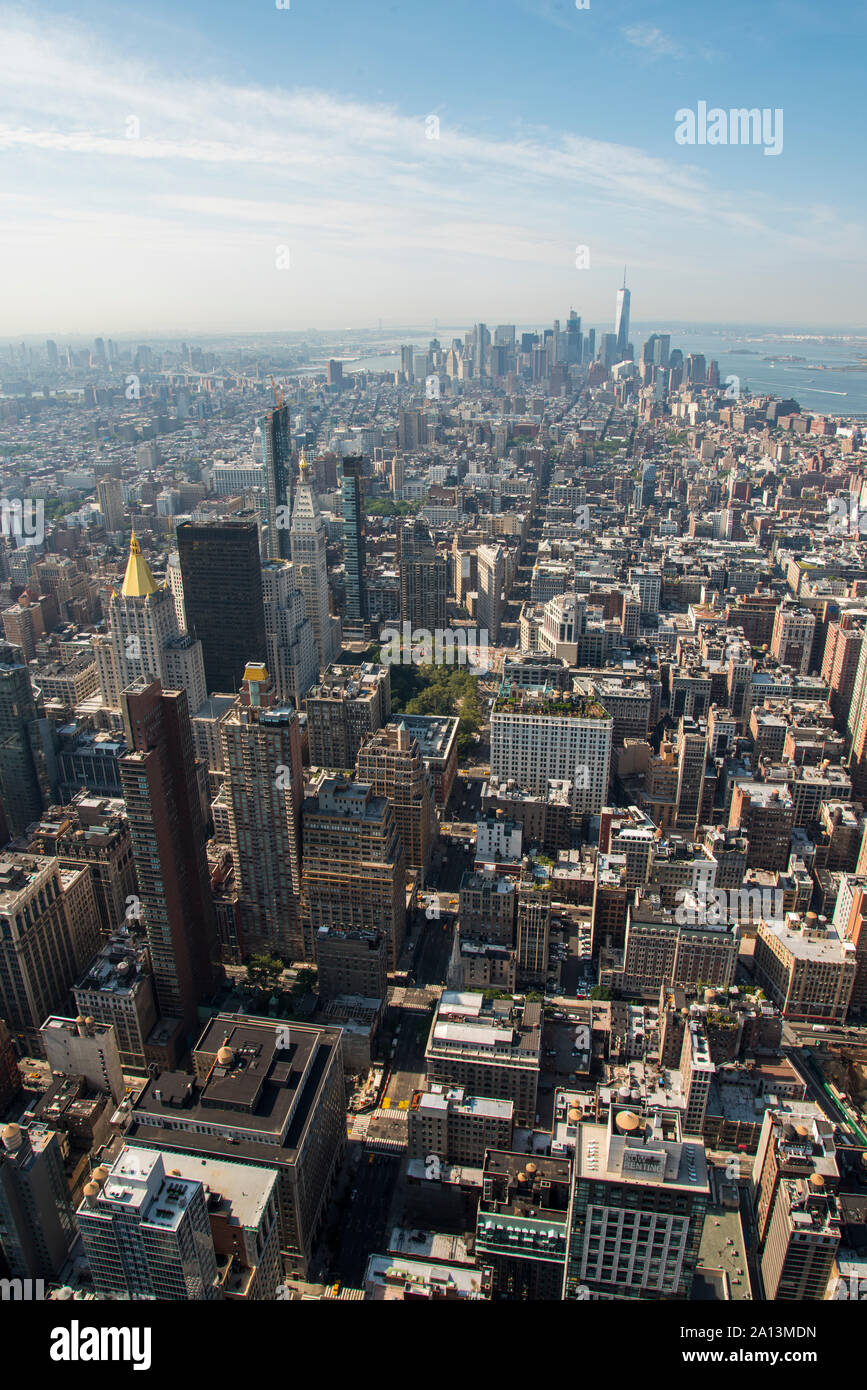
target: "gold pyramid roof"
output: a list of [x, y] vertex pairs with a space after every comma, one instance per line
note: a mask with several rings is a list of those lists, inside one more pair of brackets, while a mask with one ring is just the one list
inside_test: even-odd
[[143, 556], [134, 531], [131, 535], [130, 552], [126, 571], [121, 591], [124, 596], [143, 597], [155, 592], [158, 587], [147, 562]]

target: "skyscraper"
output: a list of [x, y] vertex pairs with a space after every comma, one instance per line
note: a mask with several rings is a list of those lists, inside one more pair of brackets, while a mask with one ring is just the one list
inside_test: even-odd
[[256, 522], [240, 519], [210, 523], [183, 522], [177, 527], [177, 534], [186, 614], [190, 635], [201, 640], [207, 693], [238, 691], [248, 657], [253, 654], [264, 660], [266, 639], [258, 528]]
[[359, 457], [345, 457], [342, 462], [341, 497], [343, 525], [346, 604], [346, 619], [352, 623], [361, 623], [367, 615], [364, 588], [363, 486], [363, 459]]
[[22, 1054], [30, 1050], [40, 1056], [43, 1044], [39, 1029], [47, 1016], [64, 1010], [74, 981], [89, 962], [99, 945], [99, 926], [87, 869], [61, 870], [56, 857], [5, 853], [0, 859], [0, 1013], [15, 1036]]
[[297, 714], [289, 707], [266, 707], [260, 704], [260, 690], [267, 678], [265, 668], [248, 665], [245, 675], [249, 691], [249, 704], [242, 695], [220, 725], [228, 818], [246, 949], [280, 955], [289, 960], [303, 954], [299, 926], [299, 903], [301, 887], [301, 807], [303, 799], [303, 782], [300, 727]]
[[92, 642], [96, 655], [104, 706], [113, 709], [121, 708], [123, 690], [143, 676], [160, 679], [165, 688], [181, 688], [186, 691], [190, 708], [194, 710], [200, 707], [207, 695], [202, 647], [200, 642], [188, 638], [178, 628], [175, 596], [167, 585], [158, 585], [133, 533], [131, 537], [129, 559], [120, 593], [113, 592], [109, 606], [111, 627], [107, 635], [93, 637]]
[[623, 360], [628, 354], [629, 344], [630, 292], [626, 287], [626, 271], [624, 267], [624, 280], [623, 285], [617, 292], [615, 322], [616, 348], [618, 360]]
[[375, 795], [386, 797], [393, 806], [408, 868], [418, 870], [423, 880], [432, 847], [435, 826], [431, 780], [422, 758], [418, 742], [401, 722], [387, 725], [366, 739], [358, 753], [356, 768], [358, 780], [371, 785]]
[[122, 530], [124, 526], [124, 508], [120, 481], [112, 477], [107, 477], [98, 482], [97, 489], [99, 508], [103, 516], [106, 530], [110, 532], [117, 532]]
[[289, 558], [290, 548], [288, 527], [289, 515], [288, 483], [291, 454], [291, 441], [289, 409], [283, 402], [266, 414], [259, 422], [261, 438], [265, 491], [265, 556], [272, 560]]
[[292, 514], [290, 536], [292, 557], [308, 616], [313, 624], [320, 668], [327, 668], [335, 655], [336, 635], [330, 611], [326, 548], [327, 534], [325, 522], [320, 511], [311, 468], [302, 449], [299, 483]]
[[205, 848], [205, 832], [186, 696], [183, 691], [163, 691], [159, 681], [140, 681], [124, 693], [127, 742], [133, 751], [120, 760], [121, 778], [131, 829], [133, 848], [159, 1006], [163, 1020], [174, 1024], [178, 1042], [190, 1035], [197, 1021], [197, 1006], [215, 986], [216, 931]]
[[33, 1122], [27, 1127], [11, 1122], [0, 1131], [0, 1246], [15, 1278], [55, 1280], [67, 1259], [69, 1249], [75, 1237], [75, 1226], [61, 1150], [61, 1135], [43, 1124]]
[[526, 856], [521, 867], [518, 891], [516, 929], [517, 969], [518, 978], [522, 985], [544, 984], [549, 968], [549, 947], [551, 908], [551, 880], [542, 865], [536, 865]]
[[449, 569], [447, 556], [435, 548], [428, 528], [423, 522], [413, 521], [405, 524], [398, 534], [398, 552], [400, 583], [401, 621], [430, 632], [443, 631], [447, 625], [447, 600], [449, 589]]
[[570, 310], [566, 328], [566, 334], [567, 364], [579, 364], [582, 359], [582, 345], [581, 318], [574, 310]]
[[312, 622], [307, 614], [303, 597], [297, 585], [295, 565], [286, 561], [267, 561], [262, 568], [262, 577], [267, 647], [266, 662], [272, 681], [275, 702], [279, 704], [290, 702], [299, 707], [304, 697], [317, 680], [319, 671], [318, 655]]
[[317, 795], [306, 798], [304, 805], [304, 858], [302, 880], [302, 915], [305, 937], [305, 958], [315, 958], [314, 937], [321, 927], [355, 927], [382, 931], [388, 943], [390, 968], [395, 969], [404, 936], [406, 912], [406, 886], [405, 857], [393, 808], [386, 798], [374, 795], [371, 785], [333, 777], [320, 780]]
[[21, 835], [31, 822], [39, 820], [43, 809], [43, 797], [48, 788], [44, 765], [44, 758], [37, 721], [42, 717], [32, 690], [29, 671], [20, 659], [20, 650], [2, 642], [0, 646], [0, 809], [4, 814], [9, 836]]
[[204, 1182], [167, 1173], [161, 1153], [125, 1146], [109, 1170], [100, 1165], [84, 1188], [84, 1199], [76, 1216], [97, 1292], [104, 1295], [165, 1300], [204, 1300], [221, 1298]]
[[503, 593], [505, 582], [505, 549], [498, 544], [480, 546], [477, 551], [478, 577], [478, 593], [477, 616], [480, 630], [487, 633], [487, 641], [493, 644], [498, 642], [505, 603]]

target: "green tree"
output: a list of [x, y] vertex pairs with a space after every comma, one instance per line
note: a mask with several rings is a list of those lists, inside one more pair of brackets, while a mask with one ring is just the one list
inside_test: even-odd
[[273, 990], [283, 973], [284, 964], [281, 958], [264, 954], [252, 954], [247, 967], [247, 979], [250, 984], [261, 988], [266, 991]]

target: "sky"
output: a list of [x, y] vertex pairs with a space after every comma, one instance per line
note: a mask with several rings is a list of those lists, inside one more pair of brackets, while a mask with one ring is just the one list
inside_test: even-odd
[[[858, 332], [867, 324], [863, 72], [867, 11], [861, 3], [821, 5], [805, 0], [689, 0], [592, 0], [581, 10], [570, 0], [295, 0], [193, 0], [9, 6], [0, 1], [0, 338], [31, 335], [245, 332], [484, 322], [542, 323], [576, 309], [589, 324], [611, 320], [625, 264], [635, 323], [734, 323]], [[677, 143], [678, 114], [700, 104], [782, 110], [782, 150], [769, 156], [761, 145]]]

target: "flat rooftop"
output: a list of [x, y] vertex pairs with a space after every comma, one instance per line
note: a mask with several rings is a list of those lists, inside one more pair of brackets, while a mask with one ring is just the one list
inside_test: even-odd
[[[223, 1152], [226, 1143], [225, 1130], [237, 1136], [236, 1152], [268, 1164], [293, 1162], [315, 1109], [318, 1094], [341, 1037], [340, 1027], [305, 1027], [292, 1023], [270, 1024], [238, 1021], [236, 1016], [219, 1016], [211, 1020], [195, 1048], [195, 1056], [217, 1057], [202, 1084], [190, 1073], [166, 1071], [150, 1079], [135, 1103], [129, 1136], [173, 1149], [180, 1143], [184, 1149], [206, 1154]], [[216, 1056], [225, 1045], [232, 1058], [224, 1063]], [[221, 1130], [222, 1135], [199, 1132], [210, 1127]]]
[[219, 1205], [215, 1202], [208, 1208], [232, 1225], [253, 1230], [258, 1228], [272, 1198], [276, 1201], [275, 1191], [277, 1176], [273, 1170], [249, 1164], [235, 1164], [220, 1158], [176, 1153], [167, 1158], [167, 1173], [204, 1184], [212, 1197], [219, 1196], [222, 1200]]

